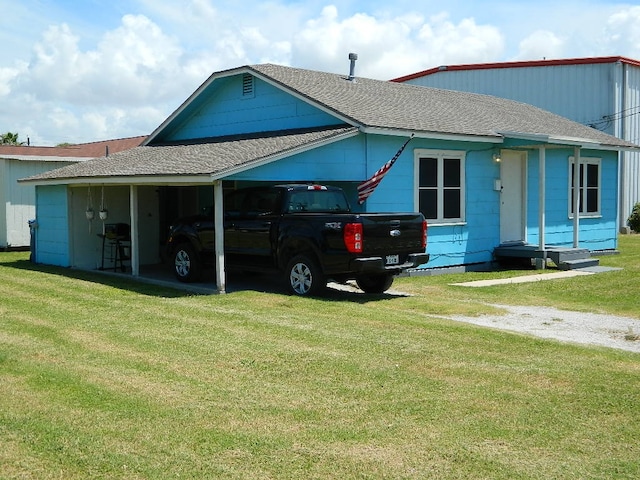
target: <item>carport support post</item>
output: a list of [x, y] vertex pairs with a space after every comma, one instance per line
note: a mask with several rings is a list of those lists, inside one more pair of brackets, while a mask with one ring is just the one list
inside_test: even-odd
[[547, 254], [545, 246], [545, 233], [546, 211], [546, 186], [545, 182], [546, 178], [546, 148], [544, 145], [539, 148], [539, 214], [538, 218], [539, 236], [539, 250], [543, 252], [543, 258], [539, 259], [536, 259], [536, 269], [546, 269]]
[[218, 293], [225, 294], [226, 287], [224, 249], [224, 228], [223, 199], [223, 192], [222, 181], [218, 180], [214, 182], [214, 221], [215, 243], [215, 252], [216, 282]]
[[581, 162], [580, 153], [580, 147], [574, 147], [574, 153], [573, 190], [574, 195], [573, 202], [573, 248], [579, 248], [579, 224], [580, 202], [581, 191], [580, 186], [580, 166]]
[[131, 245], [130, 249], [132, 276], [139, 276], [139, 248], [138, 235], [139, 227], [138, 204], [138, 190], [136, 185], [130, 185], [130, 214], [131, 224], [130, 233]]

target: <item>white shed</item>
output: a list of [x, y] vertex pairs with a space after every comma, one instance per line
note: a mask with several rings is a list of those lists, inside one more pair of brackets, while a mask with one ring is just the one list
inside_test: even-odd
[[[392, 81], [446, 89], [487, 94], [531, 104], [631, 142], [636, 144], [640, 143], [640, 61], [616, 56], [606, 57], [567, 59], [441, 66], [395, 79]], [[640, 152], [620, 152], [619, 172], [620, 184], [619, 215], [619, 227], [623, 229], [635, 203], [640, 202]]]

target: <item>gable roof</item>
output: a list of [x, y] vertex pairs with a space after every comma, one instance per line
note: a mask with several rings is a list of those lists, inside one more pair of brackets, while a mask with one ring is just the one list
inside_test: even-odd
[[471, 64], [447, 65], [443, 65], [393, 79], [389, 81], [400, 83], [435, 74], [448, 71], [465, 71], [516, 68], [547, 67], [554, 66], [585, 65], [619, 63], [640, 67], [640, 61], [621, 56], [609, 56], [607, 57], [591, 57], [564, 59], [504, 62]]
[[[209, 181], [354, 135], [358, 132], [416, 137], [487, 142], [499, 144], [506, 138], [616, 150], [640, 147], [625, 141], [530, 105], [491, 96], [361, 78], [352, 81], [342, 75], [267, 64], [238, 68], [214, 73], [171, 115], [146, 139], [142, 146], [117, 154], [30, 177], [27, 181], [75, 180], [79, 182], [98, 177], [173, 177], [202, 176]], [[219, 79], [249, 73], [343, 121], [344, 125], [315, 129], [281, 132], [267, 132], [229, 137], [207, 138], [172, 144], [162, 143], [162, 132], [183, 120], [193, 103]]]
[[92, 159], [97, 157], [104, 156], [107, 152], [114, 153], [133, 148], [141, 144], [148, 136], [138, 136], [125, 138], [100, 141], [56, 147], [13, 145], [0, 145], [0, 158], [5, 158], [21, 160], [40, 161], [78, 161]]

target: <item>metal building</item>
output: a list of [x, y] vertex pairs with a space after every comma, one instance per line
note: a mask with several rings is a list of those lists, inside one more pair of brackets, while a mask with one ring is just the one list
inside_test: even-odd
[[[425, 86], [493, 95], [534, 105], [636, 144], [640, 144], [640, 61], [618, 56], [604, 57], [442, 66], [398, 78], [392, 81]], [[640, 152], [620, 152], [619, 173], [619, 227], [624, 230], [628, 218], [635, 203], [640, 202]]]

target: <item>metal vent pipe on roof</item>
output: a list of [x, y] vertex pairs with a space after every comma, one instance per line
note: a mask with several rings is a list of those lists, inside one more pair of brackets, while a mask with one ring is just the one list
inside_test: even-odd
[[359, 56], [355, 53], [349, 53], [350, 66], [350, 70], [349, 77], [348, 76], [349, 81], [354, 81], [355, 79], [355, 63]]

